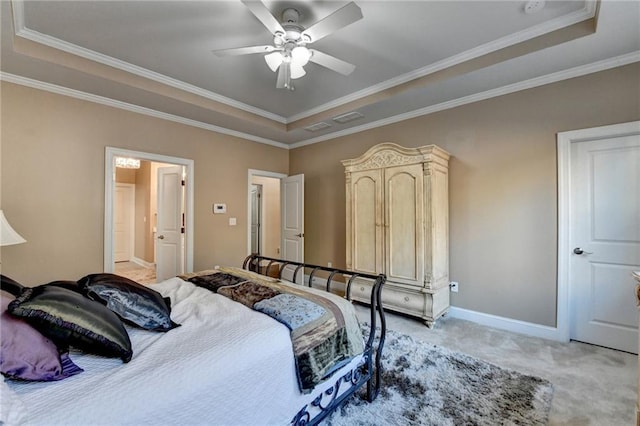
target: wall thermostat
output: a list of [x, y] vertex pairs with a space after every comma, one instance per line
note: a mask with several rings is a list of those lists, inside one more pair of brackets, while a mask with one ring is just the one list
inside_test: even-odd
[[217, 203], [213, 204], [213, 213], [215, 214], [219, 214], [226, 213], [226, 204], [220, 203]]

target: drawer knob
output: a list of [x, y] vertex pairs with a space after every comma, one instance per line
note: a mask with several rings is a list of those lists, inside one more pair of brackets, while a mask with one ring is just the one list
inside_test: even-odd
[[364, 287], [360, 287], [360, 291], [364, 292], [365, 288]]
[[411, 299], [407, 296], [405, 296], [404, 300], [406, 301], [404, 302], [409, 302], [410, 300]]

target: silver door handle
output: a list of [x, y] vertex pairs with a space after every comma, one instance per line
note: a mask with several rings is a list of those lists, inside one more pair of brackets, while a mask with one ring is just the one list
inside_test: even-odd
[[588, 254], [594, 254], [591, 252], [586, 252], [581, 249], [582, 248], [577, 247], [575, 249], [574, 247], [573, 253], [577, 255]]
[[157, 238], [161, 240], [162, 240], [166, 237], [163, 235], [159, 235]]

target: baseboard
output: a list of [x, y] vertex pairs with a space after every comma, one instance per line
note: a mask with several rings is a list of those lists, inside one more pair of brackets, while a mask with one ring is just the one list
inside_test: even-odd
[[[545, 339], [566, 342], [566, 340], [561, 332], [557, 328], [498, 316], [470, 310], [453, 306], [451, 306], [448, 312], [449, 316], [456, 318], [470, 321], [482, 325], [498, 329]], [[326, 286], [326, 279], [314, 276], [313, 287], [324, 290]], [[345, 284], [340, 282], [333, 282], [331, 288], [345, 292]], [[305, 285], [308, 285], [309, 277], [306, 273], [304, 279]]]
[[132, 257], [130, 261], [146, 268], [154, 269], [155, 268], [155, 264], [153, 263], [147, 262], [142, 259], [136, 258], [138, 257]]
[[558, 328], [498, 316], [470, 310], [452, 306], [449, 311], [450, 316], [456, 318], [471, 321], [481, 325], [526, 335], [557, 341], [567, 342]]

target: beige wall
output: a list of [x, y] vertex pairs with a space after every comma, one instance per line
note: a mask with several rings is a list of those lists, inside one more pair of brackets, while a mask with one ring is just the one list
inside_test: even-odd
[[357, 157], [373, 145], [383, 142], [394, 142], [407, 147], [436, 144], [453, 154], [450, 164], [450, 279], [460, 282], [460, 292], [452, 295], [452, 304], [457, 307], [550, 326], [555, 326], [556, 307], [557, 227], [556, 132], [640, 120], [640, 66], [636, 64], [476, 103], [290, 151], [290, 174], [305, 173], [305, 261], [345, 267], [345, 205], [344, 172], [340, 160]]
[[136, 169], [116, 168], [116, 175], [115, 180], [117, 183], [121, 183], [136, 184], [136, 179], [137, 171]]
[[[104, 154], [105, 145], [195, 159], [195, 269], [208, 268], [216, 264], [239, 265], [247, 251], [247, 168], [292, 174], [305, 173], [305, 228], [306, 261], [315, 263], [345, 266], [344, 172], [339, 160], [356, 157], [377, 143], [389, 141], [410, 147], [435, 143], [452, 153], [450, 179], [450, 278], [460, 282], [460, 292], [452, 297], [453, 306], [551, 326], [555, 325], [557, 249], [556, 132], [640, 120], [640, 65], [636, 64], [472, 104], [299, 149], [284, 150], [108, 107], [3, 82], [1, 112], [1, 207], [16, 230], [29, 242], [1, 249], [2, 273], [31, 286], [57, 279], [76, 279], [85, 274], [103, 270]], [[211, 203], [227, 203], [227, 215], [212, 215]], [[228, 227], [228, 217], [238, 217], [238, 226]]]
[[[240, 265], [247, 251], [247, 169], [255, 169], [283, 173], [288, 172], [288, 154], [286, 150], [109, 107], [8, 83], [2, 82], [1, 139], [1, 207], [17, 231], [27, 239], [27, 243], [2, 248], [2, 272], [28, 286], [59, 279], [77, 279], [86, 274], [103, 270], [104, 172], [105, 147], [110, 146], [185, 158], [194, 159], [195, 223], [194, 269], [209, 268], [216, 264]], [[226, 202], [228, 215], [212, 215], [211, 208], [212, 202]], [[237, 226], [228, 226], [228, 217], [237, 217]]]

